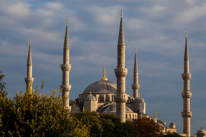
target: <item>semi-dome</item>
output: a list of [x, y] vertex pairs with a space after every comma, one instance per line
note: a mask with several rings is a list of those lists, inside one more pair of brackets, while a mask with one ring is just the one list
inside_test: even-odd
[[134, 99], [134, 102], [141, 103], [145, 103], [144, 99], [140, 97], [138, 97]]
[[[105, 108], [104, 110], [103, 108], [103, 112], [106, 113], [112, 113], [110, 112], [116, 113], [116, 103], [110, 105], [106, 107]], [[126, 107], [126, 113], [134, 113], [127, 105]]]
[[89, 100], [96, 101], [97, 99], [91, 94], [89, 95], [85, 98], [85, 100]]
[[114, 93], [117, 91], [117, 87], [116, 83], [110, 81], [100, 80], [101, 81], [97, 81], [91, 84], [84, 90], [82, 94], [89, 94], [91, 90], [92, 94], [95, 94]]

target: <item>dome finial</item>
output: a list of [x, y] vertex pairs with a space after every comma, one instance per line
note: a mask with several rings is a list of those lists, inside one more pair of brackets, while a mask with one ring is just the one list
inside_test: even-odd
[[91, 92], [90, 90], [90, 95], [92, 95]]
[[157, 111], [156, 109], [155, 115], [156, 121], [157, 119]]
[[107, 81], [108, 80], [105, 75], [105, 67], [104, 65], [103, 73], [103, 77], [100, 79], [103, 81]]
[[121, 18], [123, 16], [122, 7], [121, 9]]

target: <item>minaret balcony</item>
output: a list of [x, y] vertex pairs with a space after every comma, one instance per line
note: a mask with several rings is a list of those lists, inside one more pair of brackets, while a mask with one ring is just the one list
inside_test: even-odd
[[190, 80], [191, 78], [191, 74], [190, 73], [186, 74], [183, 73], [182, 75], [182, 79], [185, 80]]
[[115, 69], [116, 78], [117, 77], [126, 77], [127, 75], [128, 69], [126, 68], [121, 68], [119, 67]]
[[31, 78], [25, 77], [25, 78], [25, 82], [28, 83], [33, 83], [34, 79], [32, 76]]
[[181, 112], [182, 117], [186, 117], [190, 118], [192, 116], [192, 112]]
[[191, 98], [192, 94], [190, 91], [187, 91], [186, 94], [183, 90], [182, 94], [182, 98]]
[[126, 103], [128, 99], [128, 95], [124, 93], [122, 94], [116, 95], [115, 98], [115, 102], [118, 103]]
[[62, 71], [70, 71], [71, 67], [71, 64], [61, 64], [61, 67]]
[[140, 84], [132, 84], [131, 86], [133, 90], [135, 89], [139, 89], [140, 88]]
[[60, 85], [60, 89], [65, 92], [69, 92], [71, 89], [71, 85]]

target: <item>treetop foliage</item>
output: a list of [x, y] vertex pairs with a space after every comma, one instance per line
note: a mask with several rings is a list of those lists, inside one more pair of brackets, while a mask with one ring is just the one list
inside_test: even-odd
[[[8, 98], [2, 94], [0, 94], [0, 136], [28, 137], [29, 136], [34, 137], [38, 136], [53, 137], [85, 137], [89, 136], [89, 132], [88, 127], [84, 125], [82, 121], [72, 115], [69, 110], [64, 108], [63, 103], [62, 97], [60, 95], [56, 96], [57, 90], [53, 90], [52, 94], [40, 94], [35, 89], [31, 92], [26, 91], [24, 94], [22, 91], [16, 93], [13, 99]], [[0, 75], [2, 76], [2, 80], [4, 76]]]

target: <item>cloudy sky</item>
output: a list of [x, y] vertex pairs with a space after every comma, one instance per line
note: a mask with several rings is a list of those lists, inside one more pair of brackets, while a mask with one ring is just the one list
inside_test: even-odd
[[147, 108], [146, 112], [151, 116], [155, 116], [155, 109], [158, 113], [158, 119], [166, 121], [168, 126], [170, 122], [176, 123], [178, 131], [182, 133], [182, 121], [181, 112], [183, 107], [181, 93], [183, 89], [183, 82], [181, 75], [183, 72], [183, 62], [185, 38], [185, 31], [188, 31], [188, 42], [190, 59], [191, 85], [192, 98], [191, 99], [191, 110], [193, 113], [191, 120], [191, 133], [200, 129], [201, 125], [206, 129], [206, 79], [206, 11], [206, 1], [184, 0], [108, 0], [101, 1], [91, 0], [63, 0], [59, 1], [47, 0], [0, 0], [0, 69], [6, 76], [7, 90], [12, 98], [17, 90], [25, 90], [26, 65], [29, 43], [29, 38], [31, 38], [32, 48], [34, 85], [40, 84], [45, 78], [45, 88], [40, 92], [49, 93], [54, 89], [60, 89], [62, 71], [60, 67], [62, 63], [63, 45], [66, 23], [66, 19], [68, 16], [69, 23], [70, 63], [72, 66], [70, 73], [70, 83], [72, 87], [70, 94], [73, 99], [77, 98], [87, 86], [96, 81], [101, 80], [103, 68], [105, 64], [107, 77], [111, 82], [116, 82], [116, 78], [114, 72], [117, 62], [117, 45], [121, 6], [123, 9], [123, 16], [126, 50], [126, 65], [128, 69], [128, 73], [126, 79], [126, 92], [132, 96], [132, 80], [135, 45], [137, 48], [137, 53], [139, 72], [140, 96], [145, 99]]

